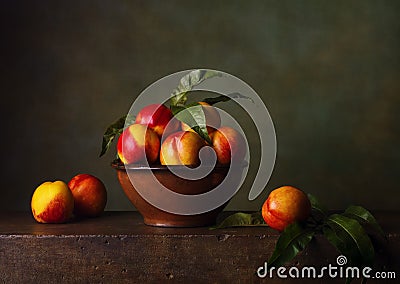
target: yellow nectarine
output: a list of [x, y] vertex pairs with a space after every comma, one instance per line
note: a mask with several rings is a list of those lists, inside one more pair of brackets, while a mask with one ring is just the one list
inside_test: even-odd
[[177, 132], [167, 137], [161, 146], [160, 155], [160, 161], [162, 165], [190, 165], [195, 166], [200, 163], [199, 156], [199, 152], [202, 147], [205, 146], [205, 140], [198, 135], [197, 133], [189, 131], [184, 132]]
[[57, 181], [53, 182], [44, 182], [35, 190], [31, 200], [31, 208], [33, 216], [35, 220], [41, 223], [63, 223], [69, 220], [72, 216], [74, 205], [74, 200], [71, 192], [67, 185], [61, 181]]

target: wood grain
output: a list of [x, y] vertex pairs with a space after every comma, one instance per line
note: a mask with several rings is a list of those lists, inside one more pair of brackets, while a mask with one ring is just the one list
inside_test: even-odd
[[[146, 282], [161, 283], [168, 281], [183, 283], [191, 282], [198, 283], [250, 283], [262, 281], [256, 276], [256, 271], [272, 253], [278, 234], [270, 228], [261, 227], [249, 228], [234, 228], [210, 231], [206, 228], [159, 228], [144, 225], [140, 215], [135, 212], [106, 212], [102, 217], [77, 221], [66, 224], [39, 224], [27, 213], [0, 213], [0, 280], [5, 283], [142, 283]], [[376, 215], [388, 234], [388, 241], [378, 253], [377, 270], [387, 271], [399, 269], [400, 265], [399, 255], [400, 247], [398, 213], [384, 212]], [[320, 267], [329, 263], [336, 264], [337, 252], [320, 236], [291, 263], [298, 266], [313, 265]], [[263, 279], [269, 283], [280, 283], [284, 280], [274, 279]], [[343, 278], [328, 282], [344, 283]], [[320, 283], [325, 283], [330, 279], [325, 279]]]

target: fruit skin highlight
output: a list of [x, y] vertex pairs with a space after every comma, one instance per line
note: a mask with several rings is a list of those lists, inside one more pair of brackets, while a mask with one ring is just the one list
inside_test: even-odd
[[237, 163], [243, 161], [246, 153], [246, 145], [245, 141], [243, 137], [239, 132], [234, 129], [230, 127], [221, 127], [215, 131], [210, 134], [211, 139], [213, 148], [216, 153], [218, 162], [223, 165], [227, 165], [231, 163], [231, 161]]
[[128, 164], [140, 162], [144, 162], [146, 158], [150, 164], [156, 161], [158, 157], [160, 148], [160, 140], [156, 133], [145, 125], [139, 124], [132, 124], [123, 131], [118, 140], [117, 147], [117, 152], [120, 159], [124, 164]]
[[202, 147], [206, 145], [205, 140], [196, 133], [191, 131], [187, 131], [183, 132], [177, 132], [167, 137], [162, 144], [160, 152], [160, 161], [162, 165], [190, 165], [195, 166], [200, 164], [199, 156], [199, 152]]
[[31, 208], [33, 216], [37, 222], [42, 223], [63, 223], [67, 221], [72, 217], [74, 206], [74, 201], [73, 196], [70, 190], [65, 182], [61, 181], [57, 181], [53, 182], [45, 182], [40, 185], [34, 192], [31, 201]]
[[[146, 125], [155, 132], [161, 138], [168, 124], [173, 117], [171, 110], [162, 104], [151, 104], [142, 108], [139, 112], [136, 117], [135, 124], [141, 124]], [[177, 126], [177, 121], [172, 121], [168, 128], [168, 132], [172, 132], [177, 130], [178, 124]]]
[[71, 179], [68, 184], [73, 196], [75, 205], [73, 211], [76, 216], [85, 217], [95, 217], [99, 216], [103, 212], [106, 205], [107, 199], [107, 192], [105, 187], [102, 181], [96, 177], [92, 175], [86, 174], [78, 174]]
[[305, 221], [309, 216], [311, 212], [311, 204], [307, 196], [303, 191], [291, 186], [282, 186], [272, 191], [262, 206], [262, 215], [264, 220], [270, 227], [279, 231], [283, 231], [287, 225], [297, 221]]

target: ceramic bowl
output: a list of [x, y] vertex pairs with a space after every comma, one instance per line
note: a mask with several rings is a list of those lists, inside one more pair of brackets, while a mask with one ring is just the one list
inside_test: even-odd
[[[149, 181], [154, 178], [153, 175], [157, 178], [160, 183], [170, 190], [181, 194], [190, 195], [195, 195], [207, 192], [213, 189], [221, 183], [225, 178], [229, 170], [229, 166], [214, 166], [210, 173], [206, 176], [200, 179], [194, 180], [189, 180], [181, 178], [170, 171], [167, 166], [158, 165], [150, 167], [146, 167], [135, 165], [125, 165], [118, 160], [112, 162], [112, 167], [116, 169], [119, 182], [126, 196], [143, 217], [145, 224], [154, 226], [173, 227], [189, 227], [206, 226], [214, 224], [218, 215], [229, 201], [211, 211], [194, 215], [183, 215], [173, 214], [159, 209], [148, 202], [140, 195], [132, 184], [128, 175], [136, 181], [139, 186], [143, 186], [146, 190], [155, 191], [155, 196], [159, 188], [148, 188]], [[238, 180], [229, 183], [234, 186], [239, 186], [241, 174], [244, 168], [240, 166], [239, 173], [234, 175]], [[173, 166], [177, 169], [184, 166]]]

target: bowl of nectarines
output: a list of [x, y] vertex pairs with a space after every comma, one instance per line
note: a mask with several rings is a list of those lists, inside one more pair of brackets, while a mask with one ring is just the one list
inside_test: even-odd
[[[208, 104], [202, 102], [198, 105], [202, 108], [207, 125], [213, 125], [204, 129], [208, 134], [207, 140], [199, 134], [195, 127], [191, 127], [182, 121], [176, 119], [169, 108], [161, 104], [152, 104], [141, 109], [132, 123], [125, 126], [118, 139], [117, 148], [118, 159], [112, 162], [112, 167], [116, 169], [119, 182], [126, 196], [143, 217], [145, 224], [149, 225], [171, 227], [186, 227], [205, 226], [215, 223], [217, 216], [223, 209], [229, 200], [205, 211], [191, 214], [170, 213], [175, 211], [161, 209], [144, 196], [144, 192], [162, 203], [163, 195], [158, 196], [162, 187], [180, 195], [201, 195], [216, 189], [223, 182], [231, 189], [237, 189], [240, 185], [243, 172], [247, 165], [244, 160], [247, 149], [243, 135], [233, 128], [221, 125], [219, 114]], [[191, 169], [197, 170], [200, 166], [205, 174], [197, 178], [187, 178], [184, 173]], [[169, 200], [169, 206], [178, 207], [182, 205]], [[213, 156], [212, 163], [207, 158], [208, 153]], [[209, 149], [202, 153], [203, 149]]]

